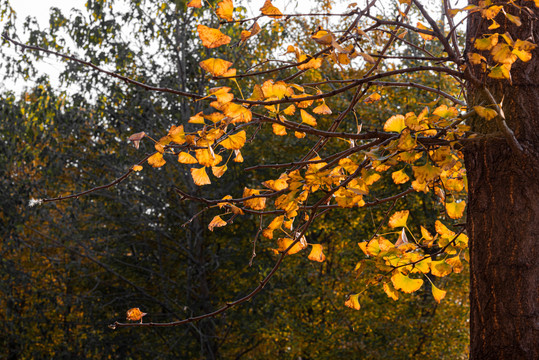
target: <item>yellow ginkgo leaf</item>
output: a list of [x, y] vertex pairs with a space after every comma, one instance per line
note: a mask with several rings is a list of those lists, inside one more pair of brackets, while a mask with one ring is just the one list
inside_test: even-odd
[[364, 103], [369, 104], [373, 103], [380, 100], [381, 99], [381, 95], [377, 93], [374, 93], [367, 97], [364, 101]]
[[177, 144], [181, 144], [185, 143], [186, 140], [183, 125], [176, 126], [172, 125], [168, 133], [168, 137], [169, 137], [171, 141]]
[[[430, 40], [434, 40], [435, 37], [432, 35], [421, 32], [419, 32], [419, 34], [423, 39], [428, 41]], [[417, 25], [418, 29], [425, 30], [433, 31], [426, 27], [420, 22], [418, 22]]]
[[468, 60], [469, 60], [471, 64], [477, 65], [482, 63], [482, 62], [486, 63], [486, 58], [483, 56], [477, 53], [472, 53], [468, 54]]
[[517, 57], [512, 51], [511, 47], [507, 44], [502, 43], [498, 43], [497, 45], [492, 48], [491, 53], [495, 62], [502, 64], [512, 64], [516, 61]]
[[510, 80], [511, 78], [510, 72], [511, 66], [511, 64], [502, 64], [492, 68], [488, 76], [495, 79], [506, 79]]
[[415, 138], [414, 137], [413, 138], [409, 129], [403, 129], [399, 138], [398, 143], [398, 149], [400, 150], [407, 151], [412, 150], [416, 147], [417, 143]]
[[439, 303], [446, 295], [446, 291], [442, 290], [438, 288], [432, 284], [431, 286], [432, 288], [432, 293], [435, 300]]
[[262, 14], [277, 19], [281, 18], [283, 14], [282, 15], [281, 11], [272, 4], [271, 0], [266, 0], [263, 6], [260, 10]]
[[231, 39], [230, 37], [222, 33], [219, 29], [215, 29], [202, 25], [198, 25], [197, 28], [198, 33], [203, 45], [208, 48], [215, 48], [220, 46], [225, 45], [230, 43]]
[[442, 169], [428, 163], [422, 166], [412, 166], [413, 173], [416, 179], [419, 183], [426, 183], [431, 181], [435, 179], [442, 173]]
[[395, 213], [390, 217], [389, 221], [389, 225], [391, 228], [400, 227], [405, 227], [409, 214], [409, 210], [405, 210], [403, 211], [399, 211]]
[[234, 150], [235, 156], [234, 160], [232, 161], [239, 163], [243, 162], [244, 160], [242, 155], [240, 151], [241, 150]]
[[270, 180], [263, 182], [264, 185], [271, 189], [275, 191], [280, 191], [285, 189], [288, 188], [288, 179], [289, 179], [286, 173], [282, 173], [284, 174], [281, 174], [280, 178], [276, 180]]
[[444, 261], [445, 260], [440, 260], [438, 261], [432, 261], [430, 265], [432, 275], [439, 277], [443, 277], [449, 275], [452, 271], [452, 266]]
[[304, 110], [302, 109], [300, 110], [302, 121], [302, 122], [314, 127], [317, 125], [316, 119], [311, 115]]
[[201, 167], [203, 168], [192, 168], [190, 169], [193, 180], [195, 184], [199, 186], [211, 184], [211, 182], [206, 172], [205, 167]]
[[201, 8], [202, 7], [201, 0], [191, 0], [187, 5], [187, 7]]
[[453, 219], [458, 219], [462, 217], [463, 216], [466, 205], [465, 201], [459, 201], [461, 202], [456, 202], [446, 203], [445, 205], [448, 216]]
[[353, 294], [352, 296], [351, 294], [345, 302], [345, 306], [356, 310], [360, 310], [359, 295], [360, 294]]
[[483, 18], [490, 19], [494, 19], [503, 7], [504, 6], [499, 5], [497, 6], [491, 6], [485, 9], [482, 9], [481, 11], [481, 15]]
[[218, 154], [216, 154], [208, 148], [203, 148], [205, 149], [199, 149], [195, 150], [195, 155], [198, 162], [202, 165], [207, 167], [211, 166], [215, 166], [219, 164], [222, 160], [222, 156]]
[[320, 244], [313, 244], [312, 246], [312, 250], [308, 257], [309, 260], [320, 262], [324, 262], [326, 258], [324, 254], [323, 253], [323, 246]]
[[405, 122], [405, 117], [402, 115], [394, 115], [387, 120], [384, 125], [384, 131], [401, 133], [400, 132], [406, 127]]
[[487, 37], [479, 39], [476, 39], [474, 45], [476, 49], [481, 50], [491, 50], [498, 42], [498, 35], [497, 33]]
[[487, 108], [480, 106], [474, 106], [474, 109], [478, 115], [486, 119], [486, 120], [490, 120], [496, 117], [499, 114], [495, 111], [497, 110]]
[[430, 241], [434, 239], [432, 235], [431, 235], [429, 231], [422, 226], [420, 226], [422, 237], [428, 241]]
[[394, 274], [391, 278], [393, 285], [396, 289], [400, 290], [406, 293], [412, 293], [420, 289], [423, 284], [423, 279], [412, 279], [408, 277], [397, 271], [396, 270]]
[[250, 110], [246, 108], [239, 104], [229, 102], [224, 105], [219, 109], [228, 117], [232, 118], [232, 124], [250, 122], [252, 119], [252, 114]]
[[147, 161], [148, 161], [148, 164], [155, 168], [163, 166], [166, 162], [163, 157], [163, 156], [160, 152], [156, 152], [156, 153], [149, 157]]
[[220, 178], [227, 170], [227, 164], [220, 166], [212, 166], [212, 172], [215, 177]]
[[202, 111], [191, 117], [190, 118], [188, 122], [190, 123], [199, 124], [204, 124], [204, 120], [203, 113]]
[[[283, 252], [287, 250], [292, 244], [294, 240], [290, 238], [281, 238], [277, 240], [278, 249], [276, 250], [279, 252]], [[287, 254], [290, 255], [297, 253], [305, 248], [306, 248], [306, 244], [302, 241], [298, 241], [288, 250]]]
[[445, 225], [438, 220], [436, 220], [435, 225], [436, 232], [442, 236], [451, 238], [455, 236], [456, 234], [452, 231], [448, 229]]
[[134, 321], [140, 321], [142, 324], [142, 318], [148, 314], [143, 312], [138, 308], [132, 308], [128, 310], [127, 311], [127, 320]]
[[398, 291], [395, 289], [391, 283], [384, 283], [383, 285], [383, 289], [387, 296], [391, 298], [396, 301], [399, 297], [398, 295]]
[[198, 162], [195, 157], [194, 157], [188, 153], [184, 152], [180, 152], [178, 156], [178, 162], [182, 163], [183, 164], [194, 164], [198, 163]]
[[219, 144], [225, 148], [231, 150], [237, 150], [241, 149], [244, 145], [246, 141], [246, 133], [243, 129], [237, 133], [229, 136]]
[[458, 110], [454, 107], [448, 107], [448, 106], [444, 104], [445, 105], [441, 105], [438, 107], [433, 111], [433, 115], [435, 115], [439, 116], [443, 118], [453, 118], [458, 116]]
[[208, 225], [208, 229], [212, 232], [215, 227], [223, 227], [227, 225], [227, 222], [223, 220], [222, 219], [220, 216], [215, 216], [212, 220]]
[[[303, 64], [297, 66], [299, 70], [317, 69], [321, 67], [322, 66], [323, 58], [310, 58], [310, 60]], [[307, 56], [303, 53], [298, 60], [298, 62], [302, 62], [306, 60], [307, 60]]]
[[[332, 112], [330, 108], [324, 102], [312, 110], [316, 114], [322, 114], [327, 115], [332, 114]], [[302, 109], [301, 111], [303, 111]]]
[[232, 21], [233, 19], [232, 15], [234, 7], [233, 4], [232, 0], [223, 0], [217, 4], [217, 8], [216, 13], [220, 18], [228, 21]]
[[206, 71], [210, 73], [214, 76], [220, 76], [226, 73], [232, 64], [231, 62], [225, 60], [214, 58], [210, 58], [199, 63], [200, 66]]
[[[266, 198], [264, 197], [254, 197], [256, 198], [249, 199], [244, 201], [244, 205], [254, 210], [263, 210], [265, 207], [266, 202]], [[255, 196], [260, 194], [260, 190], [245, 188], [244, 189], [243, 196], [244, 198], [252, 196]]]
[[460, 256], [454, 256], [456, 257], [448, 258], [445, 260], [447, 264], [451, 265], [452, 268], [454, 273], [458, 273], [462, 272], [463, 268], [463, 265], [459, 257]]
[[405, 172], [404, 169], [401, 169], [401, 170], [393, 172], [392, 174], [392, 178], [395, 184], [402, 184], [408, 182], [410, 178], [409, 177]]
[[142, 170], [143, 168], [142, 166], [138, 165], [134, 165], [132, 168], [132, 170], [137, 172]]
[[283, 136], [287, 134], [286, 127], [282, 125], [273, 123], [272, 126], [274, 134], [279, 136]]

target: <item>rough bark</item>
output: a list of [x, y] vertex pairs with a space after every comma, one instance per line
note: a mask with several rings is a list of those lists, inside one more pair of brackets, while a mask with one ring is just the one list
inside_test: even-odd
[[[472, 120], [472, 130], [493, 135], [466, 146], [464, 150], [469, 189], [467, 228], [470, 239], [471, 287], [470, 297], [471, 315], [471, 339], [470, 358], [474, 360], [483, 359], [539, 359], [539, 135], [539, 51], [535, 49], [531, 61], [523, 63], [519, 60], [512, 66], [512, 82], [490, 79], [477, 68], [472, 69], [473, 74], [485, 84], [499, 102], [503, 99], [503, 107], [508, 125], [515, 133], [515, 137], [524, 148], [524, 152], [518, 153], [511, 149], [506, 139], [499, 133], [494, 120], [489, 123], [482, 119]], [[538, 9], [530, 1], [520, 1], [519, 5], [528, 7], [531, 11], [510, 11], [521, 18], [523, 26], [517, 27], [509, 23], [502, 14], [495, 19], [503, 26], [495, 31], [502, 33], [508, 31], [513, 37], [539, 43]], [[475, 13], [468, 25], [468, 49], [472, 49], [473, 39], [494, 31], [487, 29], [488, 23]], [[470, 104], [487, 103], [479, 83], [469, 82]]]

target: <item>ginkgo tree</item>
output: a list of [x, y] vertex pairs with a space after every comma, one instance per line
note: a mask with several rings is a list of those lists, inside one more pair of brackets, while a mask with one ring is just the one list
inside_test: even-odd
[[[251, 261], [256, 261], [257, 241], [263, 238], [274, 242], [275, 264], [248, 294], [235, 300], [223, 299], [224, 305], [212, 312], [172, 322], [142, 322], [143, 309], [129, 309], [127, 318], [136, 322], [113, 322], [111, 328], [175, 326], [213, 317], [252, 298], [263, 289], [289, 256], [305, 256], [318, 263], [326, 260], [322, 244], [309, 242], [309, 231], [313, 223], [335, 209], [366, 208], [397, 201], [418, 192], [433, 195], [445, 211], [432, 229], [425, 225], [417, 233], [407, 226], [410, 210], [389, 212], [373, 234], [362, 234], [358, 244], [366, 259], [358, 259], [356, 271], [366, 276], [366, 287], [353, 289], [343, 304], [361, 312], [361, 299], [373, 287], [380, 287], [391, 299], [416, 291], [429, 281], [434, 300], [440, 302], [447, 294], [431, 280], [462, 271], [463, 262], [471, 262], [471, 358], [536, 358], [538, 269], [536, 237], [539, 212], [537, 176], [539, 167], [537, 124], [538, 99], [537, 30], [538, 1], [479, 1], [455, 10], [448, 1], [441, 1], [442, 22], [433, 20], [438, 14], [418, 0], [391, 1], [398, 14], [392, 18], [381, 12], [376, 0], [351, 4], [341, 13], [284, 14], [268, 0], [263, 3], [259, 14], [250, 19], [235, 19], [233, 0], [210, 2], [193, 0], [186, 4], [186, 12], [209, 6], [214, 14], [211, 19], [202, 16], [195, 30], [206, 55], [216, 48], [226, 54], [226, 47], [257, 41], [257, 36], [271, 28], [285, 31], [287, 23], [296, 18], [340, 18], [303, 34], [302, 42], [282, 45], [284, 56], [275, 66], [261, 58], [256, 70], [235, 68], [235, 59], [209, 56], [199, 64], [216, 86], [200, 93], [151, 86], [118, 74], [113, 74], [73, 56], [22, 44], [4, 34], [4, 38], [25, 49], [44, 51], [93, 67], [130, 84], [158, 92], [172, 93], [205, 105], [203, 110], [184, 121], [196, 126], [194, 131], [187, 131], [184, 123], [172, 124], [163, 137], [154, 136], [153, 129], [139, 129], [128, 138], [137, 148], [140, 141], [149, 141], [156, 151], [139, 158], [127, 173], [109, 186], [113, 186], [137, 172], [166, 167], [168, 162], [178, 162], [189, 168], [193, 183], [202, 188], [199, 193], [186, 192], [180, 185], [174, 189], [183, 200], [201, 203], [206, 211], [218, 209], [219, 213], [207, 225], [212, 232], [248, 216], [257, 216], [260, 230], [254, 235]], [[262, 160], [250, 172], [262, 169], [273, 171], [274, 176], [266, 179], [248, 178], [242, 194], [229, 194], [219, 199], [204, 197], [204, 186], [216, 185], [231, 166], [240, 166], [251, 142], [255, 142], [262, 128], [270, 130], [275, 137], [286, 137], [309, 150], [283, 164]], [[409, 86], [432, 94], [433, 103], [383, 118], [365, 118], [383, 97], [385, 88]], [[457, 92], [452, 93], [427, 85], [403, 81], [406, 75], [426, 72], [450, 78]], [[398, 185], [409, 184], [408, 189], [388, 196], [375, 185], [387, 179]], [[84, 192], [39, 200], [47, 202], [76, 198], [95, 189]], [[325, 76], [327, 68], [339, 69], [331, 79]], [[407, 59], [422, 63], [416, 66], [402, 66]], [[461, 25], [466, 22], [466, 40], [462, 41]], [[410, 41], [412, 36], [421, 38], [422, 46]], [[402, 55], [407, 48], [420, 55]], [[316, 43], [316, 51], [305, 42]]]

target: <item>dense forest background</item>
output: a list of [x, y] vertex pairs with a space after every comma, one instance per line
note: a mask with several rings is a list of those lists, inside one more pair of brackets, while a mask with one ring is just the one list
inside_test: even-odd
[[[35, 67], [44, 55], [27, 51], [13, 56], [3, 52], [2, 69], [6, 77], [33, 79], [35, 84], [22, 92], [4, 91], [0, 96], [0, 263], [0, 348], [5, 349], [0, 358], [13, 359], [102, 359], [235, 358], [330, 359], [341, 358], [386, 359], [434, 358], [439, 359], [467, 358], [468, 335], [468, 270], [434, 281], [449, 292], [441, 303], [434, 302], [429, 286], [393, 301], [380, 289], [369, 290], [358, 313], [342, 304], [351, 289], [361, 290], [366, 285], [354, 269], [365, 255], [356, 244], [369, 238], [390, 208], [414, 210], [408, 226], [418, 231], [421, 223], [432, 226], [439, 215], [432, 199], [418, 195], [370, 209], [333, 212], [311, 228], [308, 237], [324, 245], [327, 262], [314, 264], [304, 257], [291, 257], [263, 291], [249, 302], [218, 317], [174, 328], [110, 330], [106, 325], [124, 317], [127, 308], [138, 307], [149, 314], [144, 321], [170, 321], [210, 312], [218, 306], [247, 293], [271, 267], [275, 257], [270, 240], [259, 239], [256, 258], [249, 267], [257, 219], [246, 217], [236, 224], [212, 231], [206, 227], [215, 214], [210, 211], [193, 218], [202, 208], [199, 204], [183, 201], [173, 188], [177, 187], [197, 194], [189, 172], [182, 164], [146, 171], [112, 188], [72, 200], [31, 206], [38, 199], [77, 192], [111, 182], [140, 160], [140, 154], [126, 140], [134, 132], [145, 131], [158, 139], [173, 124], [183, 124], [201, 109], [199, 104], [171, 94], [150, 93], [67, 60], [61, 78], [61, 88], [52, 88], [47, 74], [40, 74]], [[15, 28], [7, 0], [0, 5], [4, 17], [2, 29], [39, 47], [61, 51], [150, 85], [200, 93], [214, 85], [198, 65], [207, 50], [199, 47], [195, 27], [196, 17], [211, 15], [185, 8], [186, 1], [130, 1], [119, 7], [120, 1], [88, 0], [86, 9], [63, 13], [53, 8], [47, 29], [28, 19], [22, 29]], [[271, 129], [261, 129], [258, 140], [245, 146], [243, 167], [231, 168], [210, 194], [213, 199], [242, 191], [243, 186], [256, 184], [268, 174], [241, 170], [268, 158], [277, 163], [304, 151], [288, 138], [271, 136]], [[389, 89], [377, 107], [366, 107], [360, 113], [363, 126], [381, 128], [373, 119], [387, 119], [393, 112], [436, 100], [413, 88]], [[235, 48], [235, 67], [248, 68], [284, 52], [275, 39], [279, 24], [268, 22], [258, 38]], [[286, 30], [287, 41], [313, 47], [303, 36], [328, 19], [291, 19]], [[420, 80], [445, 90], [453, 86], [446, 77], [436, 76]], [[381, 192], [395, 193], [399, 186], [385, 181], [378, 185]], [[345, 95], [331, 100], [333, 109], [348, 100]], [[329, 2], [314, 3], [315, 10], [328, 10]], [[321, 72], [307, 72], [314, 82], [325, 75]], [[410, 33], [409, 42], [420, 41]], [[228, 34], [237, 42], [237, 34]], [[245, 8], [238, 15], [247, 16]], [[325, 71], [342, 71], [328, 67]]]

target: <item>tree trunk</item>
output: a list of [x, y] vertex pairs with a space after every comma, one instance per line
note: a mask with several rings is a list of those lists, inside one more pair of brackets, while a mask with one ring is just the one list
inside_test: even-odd
[[[535, 49], [532, 60], [526, 63], [517, 60], [511, 71], [512, 81], [490, 79], [477, 67], [471, 69], [473, 74], [485, 84], [499, 103], [503, 100], [502, 106], [509, 126], [524, 149], [523, 153], [515, 153], [497, 127], [495, 120], [474, 119], [471, 123], [473, 131], [494, 135], [467, 145], [464, 149], [466, 167], [468, 176], [469, 196], [467, 219], [467, 229], [470, 239], [471, 286], [470, 298], [471, 314], [471, 339], [470, 358], [474, 360], [483, 359], [539, 359], [539, 154], [539, 51]], [[490, 21], [483, 20], [478, 12], [472, 16], [468, 24], [467, 49], [472, 52], [474, 39], [486, 34], [509, 32], [514, 40], [521, 39], [539, 43], [538, 10], [531, 1], [517, 1], [518, 5], [529, 7], [530, 13], [513, 8], [509, 12], [520, 17], [522, 24], [519, 28], [507, 21], [501, 11], [496, 20], [502, 27], [495, 30], [487, 30]], [[489, 104], [479, 84], [470, 82], [468, 88], [470, 105]]]

